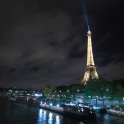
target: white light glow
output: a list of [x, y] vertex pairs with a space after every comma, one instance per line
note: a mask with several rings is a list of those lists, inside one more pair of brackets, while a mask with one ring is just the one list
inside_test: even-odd
[[57, 104], [57, 107], [59, 107], [59, 104]]
[[53, 115], [50, 111], [49, 116], [49, 120], [52, 120], [52, 117]]
[[56, 124], [60, 124], [60, 119], [58, 115], [56, 117]]

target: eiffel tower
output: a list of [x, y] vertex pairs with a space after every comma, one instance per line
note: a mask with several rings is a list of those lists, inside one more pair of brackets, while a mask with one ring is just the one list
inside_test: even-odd
[[89, 80], [90, 76], [92, 79], [99, 79], [96, 69], [94, 62], [93, 54], [92, 49], [91, 34], [91, 32], [88, 26], [87, 38], [88, 36], [87, 49], [87, 65], [85, 71], [84, 77], [82, 81], [81, 82], [85, 85], [86, 85], [88, 80]]

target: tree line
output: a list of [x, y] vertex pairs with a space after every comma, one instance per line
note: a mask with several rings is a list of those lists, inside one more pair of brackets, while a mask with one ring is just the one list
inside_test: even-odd
[[88, 80], [87, 85], [84, 85], [80, 83], [78, 84], [74, 84], [67, 86], [58, 86], [56, 87], [49, 85], [44, 86], [41, 90], [42, 90], [43, 95], [44, 95], [49, 98], [58, 99], [71, 99], [69, 100], [75, 99], [75, 97], [77, 93], [81, 93], [84, 97], [85, 95], [85, 99], [93, 99], [91, 98], [98, 96], [96, 97], [101, 97], [102, 99], [107, 98], [109, 99], [107, 100], [123, 100], [124, 94], [124, 79], [115, 80], [111, 81], [107, 81], [107, 80], [103, 78], [98, 78], [100, 79], [89, 79], [89, 82]]

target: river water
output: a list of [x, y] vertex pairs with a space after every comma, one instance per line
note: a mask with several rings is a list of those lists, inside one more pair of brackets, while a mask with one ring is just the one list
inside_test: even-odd
[[37, 104], [30, 104], [27, 102], [23, 101], [15, 103], [14, 104], [10, 102], [4, 101], [0, 101], [0, 124], [124, 124], [124, 118], [113, 116], [111, 116], [107, 114], [101, 115], [103, 114], [97, 114], [97, 116], [96, 120], [85, 120], [81, 121], [76, 119], [69, 118], [58, 114], [54, 113], [51, 112], [40, 108], [35, 105]]

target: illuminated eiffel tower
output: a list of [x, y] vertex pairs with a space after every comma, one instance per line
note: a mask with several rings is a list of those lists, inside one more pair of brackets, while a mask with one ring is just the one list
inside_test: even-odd
[[88, 36], [87, 50], [87, 65], [85, 71], [84, 77], [82, 81], [81, 82], [85, 85], [86, 85], [88, 80], [89, 80], [90, 76], [92, 79], [99, 79], [96, 69], [94, 62], [93, 54], [92, 49], [91, 34], [91, 32], [88, 26], [87, 38]]

